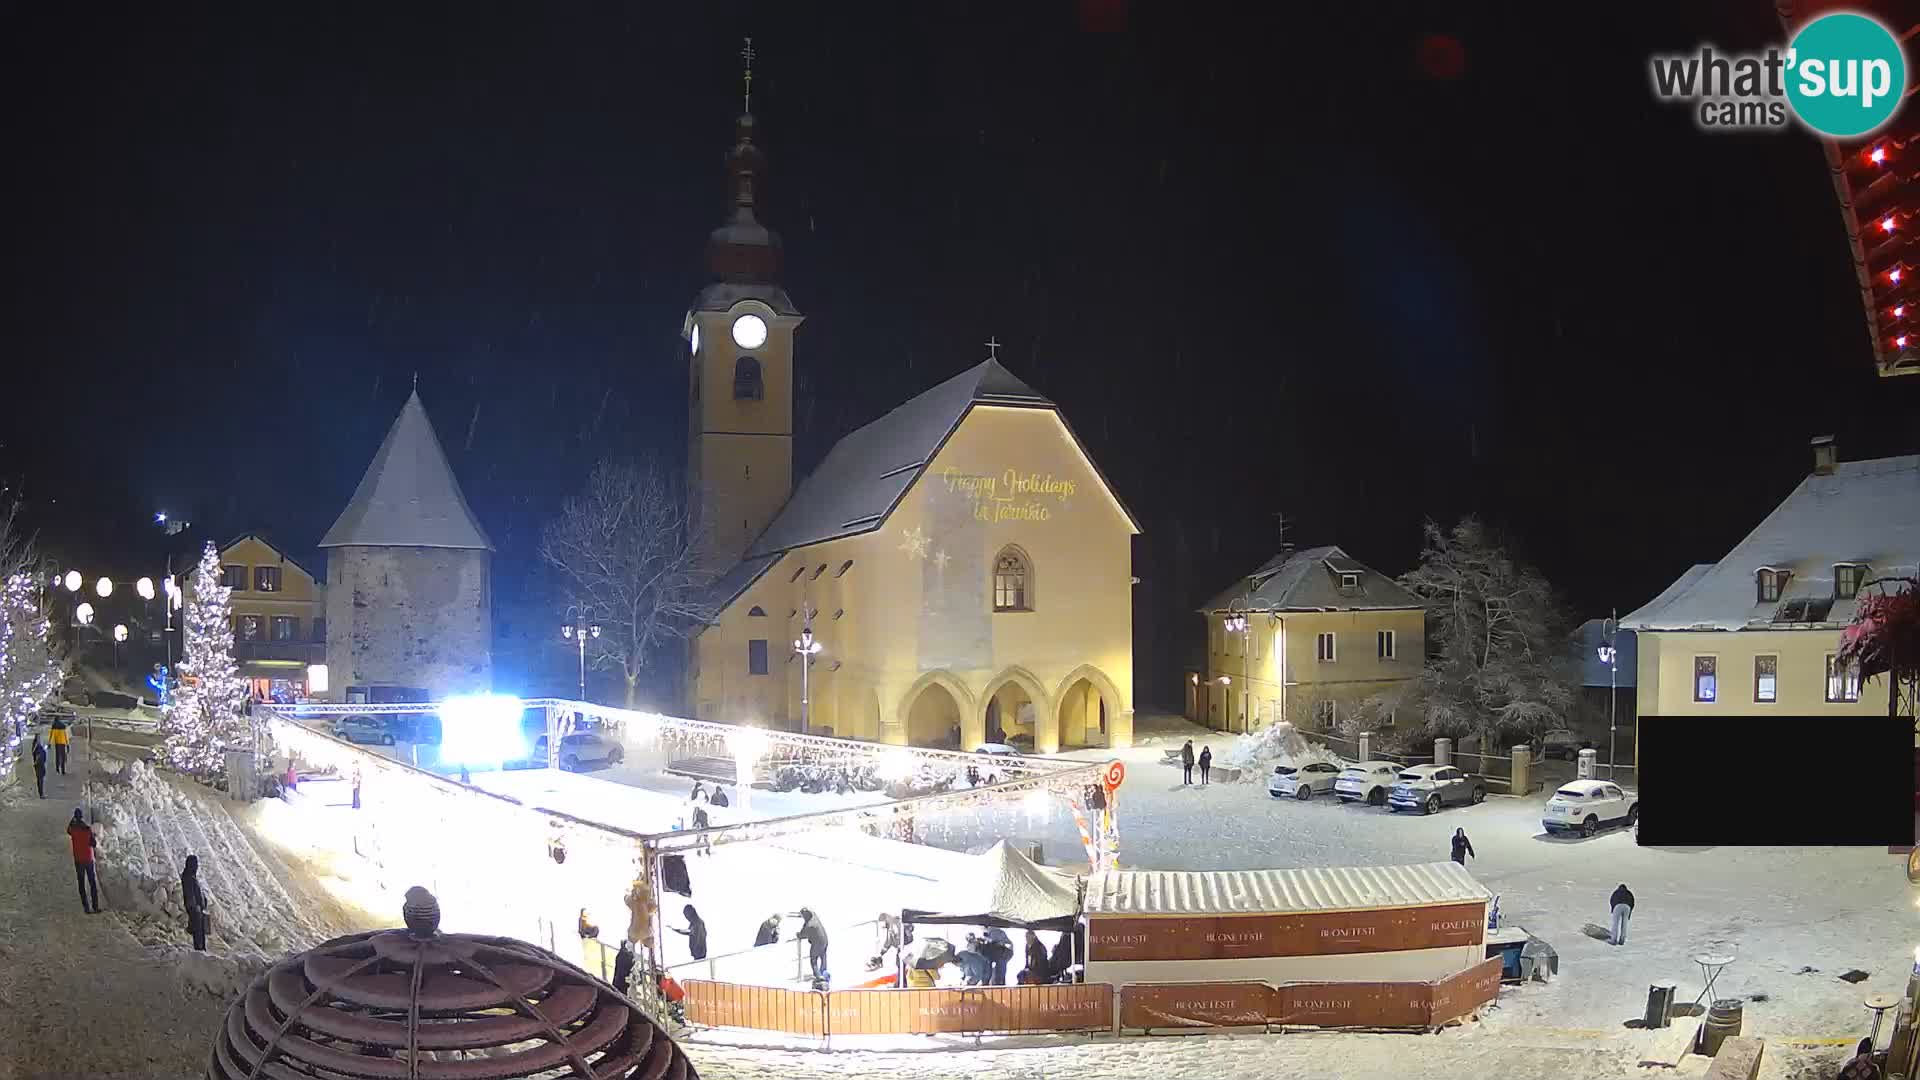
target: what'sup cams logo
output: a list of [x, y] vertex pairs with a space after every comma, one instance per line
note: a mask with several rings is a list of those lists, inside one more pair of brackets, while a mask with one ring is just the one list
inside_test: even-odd
[[1703, 45], [1696, 53], [1653, 56], [1649, 65], [1655, 97], [1689, 105], [1698, 127], [1708, 131], [1783, 130], [1792, 117], [1816, 134], [1836, 139], [1868, 135], [1889, 121], [1902, 103], [1907, 87], [1907, 65], [1898, 39], [1875, 18], [1854, 12], [1835, 12], [1809, 20], [1785, 48], [1771, 47], [1760, 53], [1728, 54]]

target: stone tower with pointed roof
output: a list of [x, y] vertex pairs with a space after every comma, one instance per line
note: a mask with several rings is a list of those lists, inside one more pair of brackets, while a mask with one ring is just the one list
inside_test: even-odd
[[353, 688], [402, 688], [428, 691], [435, 698], [491, 689], [491, 542], [470, 509], [417, 393], [410, 395], [349, 502], [321, 542], [328, 564], [326, 653], [331, 697], [342, 701]]

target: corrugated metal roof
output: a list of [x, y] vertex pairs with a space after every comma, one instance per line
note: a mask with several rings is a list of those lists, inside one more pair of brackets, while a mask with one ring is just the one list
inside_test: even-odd
[[349, 503], [321, 541], [320, 547], [375, 546], [494, 550], [466, 501], [416, 392], [411, 394], [378, 450]]
[[[1720, 562], [1694, 567], [1651, 602], [1621, 620], [1624, 627], [1637, 630], [1758, 629], [1772, 627], [1787, 602], [1832, 596], [1835, 564], [1861, 563], [1869, 567], [1869, 578], [1912, 575], [1920, 564], [1920, 454], [1838, 464], [1832, 474], [1811, 474]], [[1791, 571], [1788, 588], [1780, 601], [1759, 601], [1756, 574], [1762, 568]], [[1834, 603], [1817, 621], [1835, 626], [1852, 619], [1853, 602]]]
[[[1422, 608], [1420, 600], [1392, 579], [1360, 563], [1337, 546], [1327, 545], [1278, 554], [1249, 576], [1216, 596], [1203, 611], [1245, 610], [1264, 611], [1394, 610]], [[1360, 577], [1355, 589], [1341, 589], [1338, 574], [1353, 573]]]
[[1489, 900], [1492, 894], [1462, 866], [1448, 861], [1427, 864], [1377, 867], [1305, 868], [1248, 871], [1194, 872], [1139, 870], [1103, 871], [1089, 877], [1084, 908], [1089, 915], [1193, 915], [1281, 913], [1406, 907]]

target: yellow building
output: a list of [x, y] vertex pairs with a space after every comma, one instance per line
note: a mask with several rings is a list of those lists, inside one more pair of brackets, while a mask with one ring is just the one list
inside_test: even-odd
[[1834, 653], [1864, 585], [1878, 577], [1913, 575], [1920, 560], [1920, 455], [1841, 463], [1831, 437], [1814, 440], [1814, 469], [1770, 515], [1718, 563], [1695, 565], [1647, 605], [1620, 620], [1638, 635], [1638, 710], [1640, 717], [1780, 714], [1787, 716], [1885, 716], [1888, 708], [1886, 679], [1864, 683], [1857, 672], [1834, 664]]
[[[1139, 531], [1055, 406], [989, 357], [842, 439], [796, 491], [792, 489], [793, 337], [802, 317], [778, 282], [779, 240], [754, 218], [755, 183], [763, 167], [750, 116], [741, 118], [729, 162], [734, 216], [712, 235], [708, 255], [716, 280], [699, 295], [684, 324], [691, 373], [689, 479], [705, 520], [727, 557], [739, 559], [719, 586], [720, 613], [694, 642], [689, 702], [700, 718], [817, 731], [896, 744], [977, 746], [988, 741], [1030, 742], [1038, 753], [1085, 745], [1128, 746], [1132, 736], [1131, 539]], [[809, 624], [819, 650], [804, 671], [794, 645]]]
[[[223, 583], [231, 590], [230, 605], [234, 635], [234, 656], [255, 693], [264, 699], [307, 697], [309, 666], [324, 663], [326, 632], [324, 613], [325, 589], [310, 572], [263, 538], [249, 533], [222, 547]], [[188, 600], [192, 595], [192, 575], [187, 576], [184, 586]]]
[[[1419, 675], [1425, 659], [1425, 611], [1419, 600], [1388, 577], [1365, 566], [1334, 545], [1294, 551], [1288, 548], [1201, 609], [1209, 632], [1206, 671], [1189, 674], [1188, 717], [1217, 730], [1242, 733], [1284, 720], [1303, 730], [1329, 731], [1361, 716], [1376, 730], [1391, 730], [1396, 720], [1391, 703]], [[1361, 711], [1372, 702], [1385, 702], [1383, 708]]]

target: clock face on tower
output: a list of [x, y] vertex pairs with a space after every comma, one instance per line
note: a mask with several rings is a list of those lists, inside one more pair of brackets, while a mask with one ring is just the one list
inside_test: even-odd
[[696, 323], [691, 329], [689, 340], [690, 352], [694, 354], [698, 354], [700, 347], [700, 332], [699, 327]]
[[732, 336], [736, 345], [743, 349], [756, 349], [764, 345], [767, 339], [767, 326], [761, 318], [752, 314], [745, 314], [736, 319], [732, 325]]

